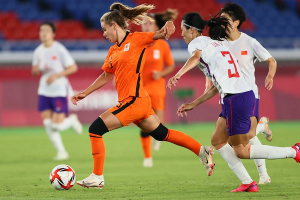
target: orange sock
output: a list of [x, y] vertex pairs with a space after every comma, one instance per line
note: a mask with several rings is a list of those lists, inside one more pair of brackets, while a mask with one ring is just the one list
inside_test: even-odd
[[91, 144], [93, 159], [94, 164], [93, 173], [97, 175], [102, 175], [103, 173], [104, 164], [105, 156], [105, 149], [104, 142], [102, 136], [97, 135], [92, 133], [89, 133]]
[[139, 137], [141, 138], [141, 142], [144, 154], [145, 159], [146, 158], [150, 158], [151, 156], [151, 136], [146, 136], [148, 137]]
[[200, 149], [202, 145], [195, 140], [189, 136], [188, 135], [176, 130], [169, 129], [168, 133], [164, 141], [167, 141], [176, 144], [176, 145], [184, 147], [192, 151], [198, 156], [200, 152]]

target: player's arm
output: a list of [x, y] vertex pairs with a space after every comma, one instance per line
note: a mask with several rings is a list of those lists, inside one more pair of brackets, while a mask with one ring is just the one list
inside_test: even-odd
[[269, 66], [269, 71], [267, 76], [265, 80], [265, 87], [269, 90], [271, 90], [273, 86], [273, 79], [275, 75], [277, 68], [277, 64], [276, 60], [272, 57], [268, 58], [265, 62], [267, 62]]
[[175, 68], [175, 64], [173, 64], [168, 66], [162, 71], [153, 71], [153, 77], [155, 80], [159, 80], [159, 79], [168, 75], [173, 72]]
[[61, 77], [70, 75], [76, 72], [78, 69], [77, 65], [75, 63], [65, 68], [65, 70], [59, 73], [54, 74], [50, 76], [47, 80], [47, 83], [50, 84], [56, 79]]
[[205, 89], [204, 94], [207, 90], [208, 91], [211, 86], [211, 81], [207, 76], [206, 79]]
[[75, 105], [77, 105], [77, 101], [79, 101], [83, 99], [90, 94], [96, 90], [102, 87], [108, 83], [114, 76], [114, 74], [104, 71], [87, 89], [82, 92], [75, 95], [71, 98], [72, 103]]
[[165, 25], [158, 31], [155, 32], [153, 38], [155, 40], [161, 39], [165, 39], [168, 40], [171, 35], [175, 32], [175, 27], [172, 21], [167, 21]]
[[32, 75], [36, 76], [40, 74], [39, 66], [37, 65], [32, 65], [32, 67], [31, 71]]
[[178, 72], [175, 76], [169, 79], [167, 86], [170, 90], [172, 85], [176, 86], [176, 84], [180, 78], [180, 77], [193, 68], [198, 64], [201, 56], [201, 51], [199, 50], [195, 50], [192, 54], [192, 55], [187, 61], [185, 64]]
[[177, 112], [178, 116], [184, 117], [183, 116], [183, 114], [184, 112], [187, 117], [187, 115], [186, 111], [190, 111], [191, 110], [195, 107], [210, 99], [215, 96], [218, 92], [218, 89], [213, 85], [201, 96], [195, 100], [191, 103], [187, 104], [183, 104], [178, 108]]

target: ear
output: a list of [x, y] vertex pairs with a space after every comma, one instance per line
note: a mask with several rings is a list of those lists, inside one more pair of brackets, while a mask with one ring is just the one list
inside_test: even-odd
[[233, 22], [234, 26], [234, 27], [238, 27], [240, 23], [240, 20], [236, 20]]

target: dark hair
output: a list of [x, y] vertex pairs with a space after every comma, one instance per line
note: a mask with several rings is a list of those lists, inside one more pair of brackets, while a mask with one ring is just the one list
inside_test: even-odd
[[206, 21], [197, 13], [193, 12], [189, 13], [187, 13], [182, 19], [183, 25], [187, 28], [185, 29], [189, 29], [192, 27], [200, 33], [202, 33], [204, 28], [210, 27], [209, 28], [208, 33], [210, 38], [214, 40], [218, 40], [221, 41], [228, 38], [230, 30], [229, 31], [230, 24], [228, 20], [228, 19], [218, 16], [221, 14], [219, 13], [212, 17], [211, 18], [210, 20]]
[[49, 25], [51, 28], [54, 34], [56, 32], [56, 28], [53, 22], [49, 21], [46, 21], [44, 22], [40, 25], [40, 27], [44, 25]]
[[224, 8], [222, 8], [221, 13], [225, 13], [228, 14], [233, 21], [239, 20], [239, 24], [237, 28], [239, 29], [243, 23], [244, 22], [246, 21], [246, 14], [243, 8], [237, 4], [235, 3], [229, 2], [224, 5]]
[[105, 13], [101, 18], [100, 21], [111, 25], [114, 22], [118, 24], [122, 29], [127, 30], [128, 26], [127, 20], [129, 20], [133, 23], [139, 25], [143, 23], [143, 18], [148, 18], [152, 20], [147, 14], [148, 11], [154, 9], [154, 5], [149, 5], [143, 4], [132, 8], [122, 4], [123, 3], [113, 3], [110, 7], [110, 12]]
[[152, 17], [155, 19], [156, 23], [160, 30], [163, 26], [164, 26], [167, 21], [173, 21], [177, 18], [178, 14], [178, 11], [176, 9], [172, 9], [168, 8], [165, 12], [161, 13], [152, 13], [148, 15]]

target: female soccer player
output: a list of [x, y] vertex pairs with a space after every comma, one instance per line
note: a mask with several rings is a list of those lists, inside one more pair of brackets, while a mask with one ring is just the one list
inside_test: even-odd
[[[176, 113], [181, 116], [198, 105], [211, 98], [219, 92], [223, 100], [224, 110], [223, 115], [226, 119], [219, 117], [214, 131], [212, 137], [212, 144], [228, 164], [233, 171], [242, 182], [241, 186], [231, 192], [239, 192], [243, 191], [252, 192], [257, 192], [258, 188], [256, 182], [251, 179], [240, 159], [267, 159], [294, 158], [296, 162], [300, 162], [300, 142], [291, 147], [277, 147], [262, 145], [252, 145], [249, 143], [251, 127], [251, 117], [254, 110], [255, 102], [255, 96], [250, 85], [247, 83], [235, 58], [227, 47], [218, 42], [229, 37], [229, 30], [230, 24], [227, 18], [216, 16], [205, 22], [198, 13], [188, 13], [183, 18], [181, 27], [182, 31], [182, 35], [188, 46], [188, 50], [191, 56], [189, 59], [176, 75], [169, 80], [168, 85], [169, 88], [177, 83], [181, 76], [194, 67], [200, 62], [199, 67], [207, 77], [209, 77], [214, 85], [201, 96], [191, 103], [181, 105]], [[207, 25], [209, 28], [209, 37], [202, 36], [202, 31]], [[228, 140], [232, 146], [228, 145]]]
[[147, 133], [157, 140], [162, 141], [167, 141], [183, 147], [187, 148], [196, 154], [204, 165], [209, 176], [212, 174], [214, 165], [212, 158], [212, 147], [207, 146], [203, 146], [189, 136], [179, 131], [169, 129], [160, 123], [159, 119], [152, 109], [150, 97], [143, 85], [143, 78], [142, 73], [144, 65], [143, 56], [146, 48], [157, 39], [168, 39], [174, 33], [175, 28], [172, 22], [168, 21], [163, 28], [155, 32], [139, 32], [131, 33], [126, 31], [128, 26], [127, 20], [137, 24], [141, 24], [144, 18], [148, 18], [147, 11], [153, 9], [154, 5], [140, 5], [134, 8], [130, 8], [120, 3], [113, 3], [110, 8], [111, 11], [104, 14], [100, 20], [104, 35], [110, 42], [115, 43], [109, 50], [106, 59], [102, 68], [104, 71], [86, 90], [72, 97], [73, 104], [77, 106], [77, 102], [83, 99], [88, 95], [106, 84], [115, 76], [116, 89], [118, 93], [118, 98], [119, 104], [100, 115], [92, 124], [89, 128], [89, 134], [92, 148], [92, 152], [94, 164], [93, 173], [88, 177], [76, 183], [85, 187], [97, 187], [102, 188], [104, 185], [103, 166], [104, 168], [105, 151], [104, 142], [102, 136], [109, 131], [126, 126], [132, 122], [138, 126], [143, 132]]
[[45, 22], [41, 24], [39, 33], [42, 44], [36, 48], [33, 55], [32, 70], [32, 74], [36, 76], [42, 73], [39, 84], [38, 93], [39, 97], [38, 102], [38, 109], [41, 114], [46, 131], [52, 143], [57, 150], [57, 154], [54, 160], [64, 160], [70, 158], [63, 144], [59, 131], [62, 131], [72, 127], [78, 135], [82, 133], [82, 126], [75, 114], [65, 117], [68, 113], [67, 97], [69, 84], [67, 76], [76, 72], [77, 68], [76, 63], [64, 46], [60, 43], [54, 40], [56, 28], [52, 22]]
[[[263, 61], [267, 62], [269, 66], [269, 72], [265, 80], [265, 86], [268, 90], [272, 89], [274, 76], [275, 76], [277, 65], [275, 60], [263, 46], [255, 39], [251, 37], [246, 34], [239, 31], [239, 29], [246, 20], [246, 14], [243, 8], [235, 3], [230, 2], [225, 4], [221, 12], [221, 17], [225, 17], [229, 20], [231, 27], [229, 37], [221, 43], [226, 46], [232, 53], [237, 59], [242, 72], [247, 82], [251, 87], [255, 95], [255, 108], [251, 120], [250, 143], [252, 145], [261, 145], [260, 141], [256, 135], [261, 132], [265, 137], [269, 141], [271, 141], [273, 136], [268, 126], [268, 120], [266, 117], [262, 117], [258, 124], [259, 114], [259, 99], [258, 88], [255, 82], [255, 71], [254, 64], [256, 60]], [[263, 184], [272, 182], [268, 174], [264, 159], [254, 159], [257, 169], [259, 173], [259, 184]]]
[[[148, 46], [145, 51], [145, 62], [143, 72], [142, 71], [143, 76], [144, 86], [150, 96], [152, 108], [162, 124], [164, 124], [165, 95], [166, 95], [165, 81], [164, 77], [171, 73], [174, 70], [175, 66], [174, 62], [169, 45], [166, 41], [162, 39], [158, 39]], [[175, 20], [178, 14], [176, 10], [168, 9], [163, 13], [151, 14], [147, 15], [150, 16], [152, 20], [146, 18], [141, 26], [143, 32], [151, 32], [158, 31], [164, 26], [167, 21], [171, 21]], [[141, 131], [141, 141], [143, 149], [144, 154], [144, 158], [143, 167], [152, 167], [153, 163], [151, 153], [151, 138], [149, 134]], [[153, 150], [159, 150], [161, 142], [154, 139], [153, 142]], [[164, 65], [166, 66], [164, 69]]]

